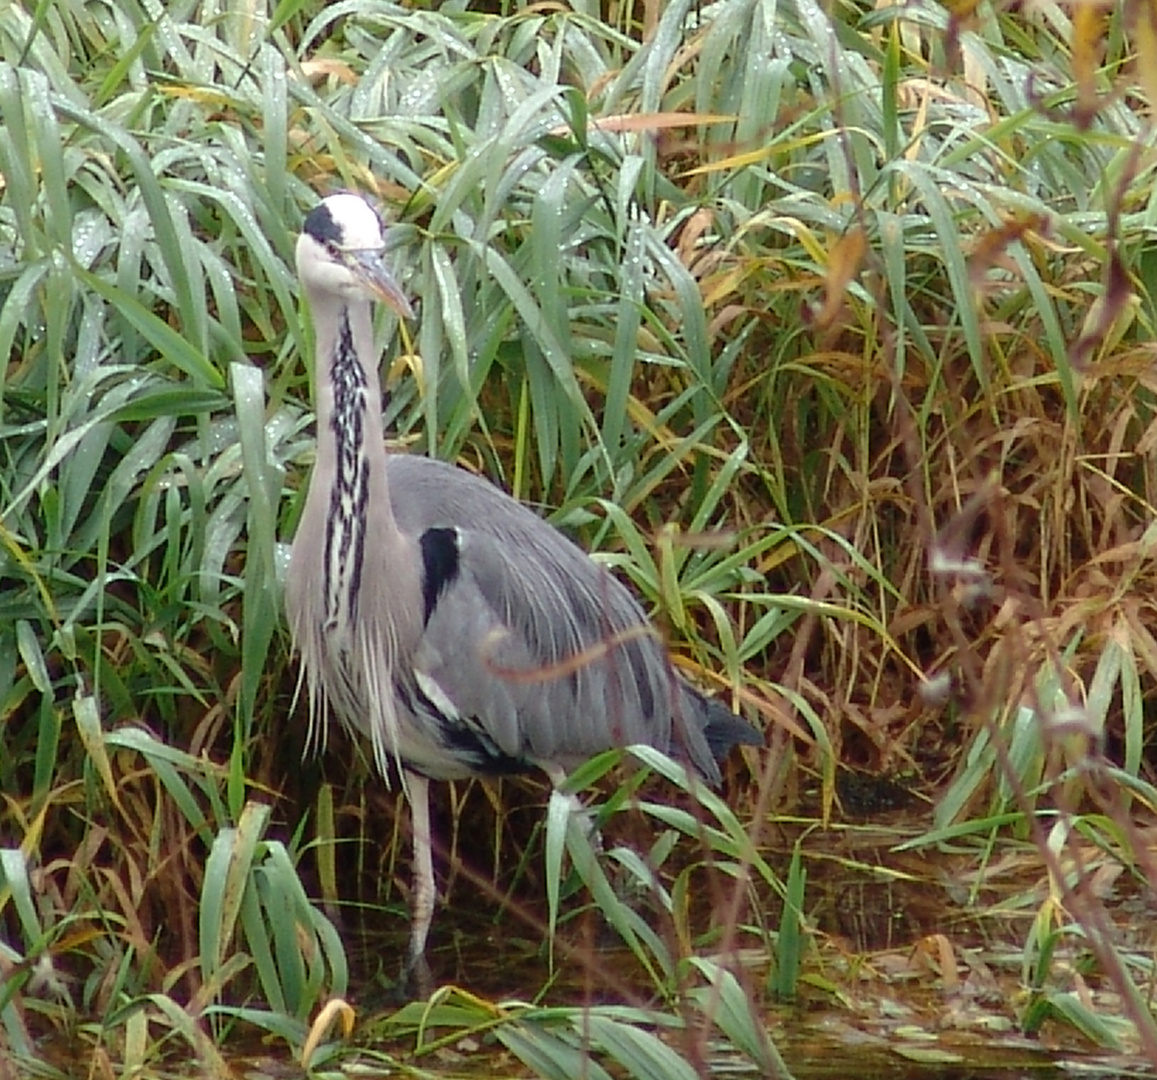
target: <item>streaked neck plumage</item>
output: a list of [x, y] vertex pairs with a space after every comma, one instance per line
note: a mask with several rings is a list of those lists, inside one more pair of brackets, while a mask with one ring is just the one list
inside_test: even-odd
[[382, 395], [376, 363], [368, 368], [362, 358], [375, 358], [370, 301], [358, 299], [337, 300], [331, 296], [313, 304], [317, 342], [315, 384], [319, 467], [333, 470], [324, 519], [325, 594], [324, 598], [325, 626], [351, 626], [357, 615], [366, 556], [367, 536], [372, 526], [374, 545], [392, 546], [402, 542], [387, 494], [381, 413]]

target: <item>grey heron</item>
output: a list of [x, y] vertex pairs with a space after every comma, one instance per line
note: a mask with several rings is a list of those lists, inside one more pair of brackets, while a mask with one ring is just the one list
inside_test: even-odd
[[382, 300], [404, 318], [411, 306], [383, 263], [383, 229], [377, 214], [362, 197], [344, 192], [326, 198], [306, 216], [296, 251], [297, 271], [312, 313], [316, 347], [314, 378], [317, 454], [291, 554], [286, 585], [287, 615], [309, 702], [309, 745], [322, 745], [332, 716], [368, 738], [383, 776], [396, 766], [410, 803], [413, 849], [412, 928], [403, 977], [424, 970], [424, 951], [436, 901], [428, 805], [429, 781], [542, 769], [557, 783], [567, 770], [604, 749], [645, 743], [685, 759], [709, 784], [720, 783], [719, 762], [735, 744], [762, 744], [757, 730], [675, 674], [643, 611], [623, 584], [530, 510], [482, 478], [435, 459], [384, 452], [381, 385], [371, 320], [371, 301]]

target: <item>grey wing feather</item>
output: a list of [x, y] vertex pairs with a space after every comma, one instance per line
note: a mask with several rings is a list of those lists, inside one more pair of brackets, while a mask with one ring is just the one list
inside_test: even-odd
[[441, 594], [427, 624], [415, 663], [450, 700], [463, 722], [478, 726], [503, 754], [536, 763], [570, 766], [604, 749], [639, 742], [684, 754], [711, 783], [720, 779], [707, 731], [717, 706], [712, 706], [675, 674], [644, 613], [626, 588], [571, 542], [515, 500], [463, 470], [430, 459], [397, 455], [388, 458], [389, 491], [401, 529], [416, 536], [433, 527], [457, 527], [461, 544], [458, 573]]

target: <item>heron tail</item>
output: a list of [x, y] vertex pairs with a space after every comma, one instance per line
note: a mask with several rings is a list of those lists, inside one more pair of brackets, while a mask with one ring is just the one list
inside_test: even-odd
[[736, 715], [716, 700], [706, 698], [706, 722], [703, 733], [712, 755], [717, 762], [723, 762], [734, 747], [738, 745], [762, 746], [766, 743], [764, 735], [744, 719]]

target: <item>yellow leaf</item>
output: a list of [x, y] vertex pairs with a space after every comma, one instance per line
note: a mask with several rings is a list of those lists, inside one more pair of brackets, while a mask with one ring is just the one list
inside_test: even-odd
[[1148, 97], [1151, 111], [1157, 107], [1157, 0], [1137, 0], [1134, 4], [1135, 22], [1133, 26], [1133, 38], [1137, 56], [1135, 70]]
[[353, 1007], [343, 999], [335, 998], [329, 1000], [321, 1010], [312, 1025], [301, 1051], [301, 1066], [308, 1070], [314, 1053], [323, 1040], [328, 1038], [336, 1022], [340, 1025], [343, 1036], [348, 1037], [353, 1029], [356, 1017], [356, 1013]]
[[862, 229], [858, 226], [850, 230], [837, 240], [829, 255], [826, 279], [826, 293], [823, 305], [815, 317], [816, 323], [822, 327], [831, 326], [842, 308], [847, 288], [860, 269], [867, 247], [867, 241]]
[[1082, 0], [1075, 4], [1073, 13], [1071, 50], [1074, 75], [1077, 87], [1078, 98], [1074, 113], [1074, 121], [1081, 127], [1087, 127], [1098, 109], [1097, 75], [1104, 49], [1106, 13], [1100, 0]]
[[315, 81], [327, 77], [334, 76], [341, 82], [351, 85], [356, 85], [357, 78], [352, 68], [344, 62], [333, 58], [315, 58], [301, 62], [301, 69], [308, 79]]

